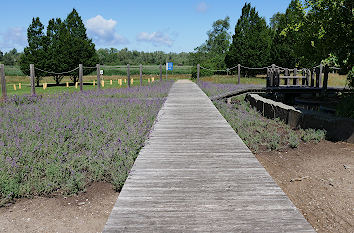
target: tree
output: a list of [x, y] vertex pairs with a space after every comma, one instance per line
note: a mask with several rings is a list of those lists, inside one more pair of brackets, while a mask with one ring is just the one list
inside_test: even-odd
[[[203, 66], [216, 70], [221, 70], [226, 69], [225, 59], [226, 53], [229, 47], [230, 43], [231, 36], [228, 32], [229, 28], [230, 28], [229, 17], [225, 17], [225, 19], [220, 19], [214, 22], [213, 21], [212, 29], [207, 32], [208, 38], [203, 44], [195, 49], [195, 53], [191, 55], [191, 59], [194, 66], [192, 73], [192, 77], [196, 77], [196, 70], [195, 66], [199, 63]], [[206, 71], [202, 71], [200, 75], [208, 75], [213, 74]]]
[[[353, 51], [354, 47], [353, 38], [353, 2], [349, 0], [323, 0], [319, 1], [311, 0], [306, 0], [306, 5], [308, 13], [306, 18], [307, 26], [306, 30], [307, 32], [307, 37], [304, 43], [312, 45], [318, 62], [328, 57], [330, 53], [331, 53], [338, 58], [338, 62], [342, 69], [347, 72], [352, 69], [353, 63]], [[310, 56], [307, 50], [306, 55]]]
[[[36, 68], [43, 69], [45, 68], [45, 63], [47, 62], [46, 51], [47, 47], [45, 43], [43, 29], [44, 31], [44, 25], [40, 21], [39, 17], [32, 19], [32, 23], [30, 25], [27, 30], [27, 34], [28, 46], [24, 48], [24, 52], [20, 59], [20, 67], [23, 73], [30, 76], [29, 64], [34, 64]], [[46, 73], [39, 71], [41, 70], [36, 70], [35, 75], [36, 73], [36, 82], [38, 87], [40, 81], [45, 74]]]
[[57, 18], [58, 19], [51, 19], [48, 24], [46, 38], [45, 36], [46, 43], [48, 46], [48, 50], [47, 54], [48, 58], [45, 69], [58, 74], [52, 74], [53, 78], [58, 85], [63, 78], [65, 74], [59, 74], [65, 71], [71, 70], [71, 64], [70, 60], [71, 54], [69, 54], [70, 46], [69, 39], [69, 33], [61, 19]]
[[[64, 37], [66, 42], [66, 47], [67, 47], [66, 51], [69, 55], [67, 64], [67, 68], [70, 70], [75, 69], [79, 64], [83, 64], [85, 66], [95, 66], [98, 62], [98, 55], [96, 54], [95, 45], [92, 40], [87, 37], [86, 29], [83, 23], [81, 18], [78, 13], [74, 8], [70, 14], [69, 14], [64, 22], [64, 24], [68, 34]], [[71, 79], [74, 83], [78, 81], [78, 72], [73, 72], [71, 75]], [[84, 74], [89, 74], [93, 70], [84, 69]]]
[[1, 60], [3, 60], [3, 63], [6, 65], [12, 66], [17, 64], [19, 59], [20, 54], [19, 54], [15, 48], [11, 50], [10, 51], [5, 53], [5, 55], [3, 55]]
[[[21, 59], [21, 69], [25, 74], [29, 75], [29, 64], [34, 64], [36, 68], [36, 77], [37, 85], [39, 85], [40, 78], [45, 75], [52, 75], [56, 83], [59, 84], [62, 79], [64, 74], [69, 75], [74, 83], [78, 81], [78, 71], [74, 71], [70, 73], [63, 73], [77, 68], [79, 64], [83, 64], [85, 66], [94, 66], [98, 61], [98, 57], [92, 40], [87, 37], [86, 29], [80, 17], [75, 9], [67, 16], [66, 21], [63, 21], [59, 18], [55, 19], [51, 19], [48, 23], [47, 31], [44, 35], [44, 27], [38, 18], [33, 18], [32, 23], [27, 30], [28, 46], [24, 49], [24, 53]], [[84, 69], [84, 75], [89, 73], [93, 70]], [[39, 71], [44, 70], [50, 71], [48, 73]]]
[[0, 61], [4, 60], [3, 59], [3, 53], [0, 49]]
[[[302, 33], [299, 29], [300, 25], [303, 23], [305, 14], [301, 2], [298, 0], [292, 0], [287, 9], [285, 13], [279, 13], [274, 14], [270, 21], [270, 25], [272, 30], [272, 35], [271, 58], [271, 62], [283, 67], [295, 67], [299, 62], [302, 55], [298, 53], [299, 51], [295, 48], [295, 44], [302, 40]], [[292, 27], [288, 29], [288, 25], [295, 25]]]
[[269, 65], [270, 59], [271, 38], [270, 29], [267, 27], [265, 19], [259, 16], [258, 13], [254, 7], [251, 7], [251, 3], [246, 3], [242, 9], [242, 14], [240, 18], [239, 18], [235, 27], [235, 33], [232, 37], [232, 42], [229, 50], [225, 58], [225, 62], [228, 67], [233, 67], [238, 64], [251, 67], [261, 67]]

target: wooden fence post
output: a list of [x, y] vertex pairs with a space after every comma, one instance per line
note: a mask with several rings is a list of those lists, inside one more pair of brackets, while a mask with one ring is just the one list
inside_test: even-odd
[[30, 70], [31, 86], [31, 93], [32, 95], [36, 95], [35, 90], [35, 73], [34, 64], [30, 64]]
[[162, 81], [162, 65], [161, 63], [159, 69], [160, 67], [160, 81]]
[[303, 78], [301, 80], [301, 84], [303, 87], [306, 83], [306, 79], [303, 77], [306, 77], [306, 70], [304, 69], [303, 68], [302, 73]]
[[266, 87], [270, 87], [270, 71], [268, 67], [267, 70], [267, 74], [266, 83]]
[[[288, 77], [289, 76], [289, 72], [288, 68], [285, 68], [284, 72], [284, 76]], [[288, 78], [285, 78], [284, 83], [287, 87], [288, 84]]]
[[83, 91], [83, 65], [81, 64], [79, 64], [79, 79], [80, 87], [80, 91]]
[[329, 67], [327, 63], [324, 68], [324, 73], [323, 88], [325, 90], [327, 90], [328, 82]]
[[127, 67], [127, 80], [128, 86], [130, 89], [130, 81], [131, 83], [130, 76], [130, 64], [128, 64]]
[[271, 74], [270, 79], [270, 83], [271, 87], [274, 87], [275, 85], [275, 74], [276, 76], [275, 69], [276, 68], [275, 64], [272, 64]]
[[100, 73], [100, 64], [96, 64], [97, 72], [97, 86], [99, 90], [101, 88]]
[[1, 82], [2, 98], [5, 100], [7, 96], [6, 83], [5, 75], [4, 64], [0, 64], [0, 68]]
[[307, 86], [310, 86], [310, 78], [311, 74], [310, 69], [306, 69], [306, 80]]
[[140, 64], [140, 86], [142, 86], [142, 64]]
[[322, 87], [322, 75], [323, 69], [323, 65], [321, 62], [319, 70], [319, 87]]
[[315, 69], [312, 69], [312, 72], [310, 69], [311, 75], [311, 81], [310, 82], [312, 83], [310, 84], [312, 88], [313, 87], [315, 86]]
[[239, 63], [238, 66], [238, 84], [240, 84], [240, 68], [241, 68]]
[[280, 69], [278, 68], [276, 68], [276, 86], [279, 87], [280, 83]]
[[200, 74], [200, 64], [197, 64], [197, 82], [199, 82]]
[[298, 79], [294, 77], [297, 76], [297, 68], [294, 68], [293, 74], [294, 78], [293, 81], [293, 85], [298, 85]]
[[319, 67], [317, 67], [315, 68], [316, 78], [316, 82], [315, 86], [318, 87], [320, 86], [319, 81], [320, 70]]

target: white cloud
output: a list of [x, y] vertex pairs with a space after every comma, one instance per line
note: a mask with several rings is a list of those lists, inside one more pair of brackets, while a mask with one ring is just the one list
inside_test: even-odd
[[206, 3], [205, 2], [201, 2], [197, 4], [196, 9], [197, 11], [202, 13], [207, 11], [208, 7]]
[[23, 49], [26, 45], [27, 43], [26, 30], [22, 27], [10, 27], [12, 28], [8, 28], [6, 32], [1, 32], [0, 35], [0, 49], [3, 51], [9, 50], [15, 48], [19, 50]]
[[118, 22], [112, 19], [106, 19], [100, 15], [94, 16], [96, 17], [91, 18], [86, 21], [86, 25], [88, 32], [89, 36], [93, 38], [94, 42], [95, 42], [101, 45], [111, 45], [124, 44], [128, 43], [127, 39], [117, 33], [115, 27], [117, 23]]
[[137, 41], [149, 42], [153, 44], [155, 46], [164, 45], [170, 47], [172, 46], [173, 42], [173, 40], [167, 35], [161, 32], [154, 32], [150, 33], [146, 32], [141, 32], [136, 36]]

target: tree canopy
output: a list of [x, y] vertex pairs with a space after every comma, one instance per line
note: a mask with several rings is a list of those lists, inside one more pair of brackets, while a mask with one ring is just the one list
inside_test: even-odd
[[260, 67], [267, 66], [270, 62], [271, 34], [269, 29], [264, 18], [259, 16], [258, 12], [256, 11], [255, 7], [251, 7], [251, 3], [246, 3], [242, 9], [242, 13], [240, 18], [239, 18], [235, 27], [235, 32], [232, 38], [232, 42], [225, 58], [225, 62], [228, 67], [233, 67], [238, 64], [251, 67]]
[[[44, 25], [41, 23], [39, 18], [33, 18], [32, 23], [28, 28], [27, 33], [28, 45], [24, 50], [20, 63], [21, 69], [25, 74], [29, 74], [29, 64], [34, 64], [37, 69], [36, 71], [37, 85], [39, 85], [40, 78], [45, 75], [52, 75], [57, 84], [59, 84], [64, 75], [43, 72], [39, 70], [44, 70], [56, 73], [60, 73], [75, 69], [79, 64], [83, 64], [85, 66], [94, 66], [98, 61], [98, 56], [96, 53], [95, 46], [91, 39], [87, 38], [86, 29], [81, 18], [76, 10], [74, 8], [64, 21], [59, 18], [49, 20], [46, 33], [44, 33]], [[73, 82], [76, 82], [78, 78], [78, 71], [69, 74]], [[85, 69], [84, 74], [90, 73], [92, 71]]]
[[[230, 27], [230, 22], [229, 24], [230, 18], [225, 16], [225, 19], [220, 19], [215, 21], [212, 25], [212, 29], [207, 32], [208, 38], [201, 46], [195, 48], [195, 52], [191, 56], [191, 60], [193, 65], [200, 64], [213, 70], [217, 70], [226, 69], [225, 60], [226, 53], [229, 47], [231, 37], [228, 31]], [[211, 73], [203, 69], [201, 73], [202, 75]], [[192, 72], [192, 76], [196, 78], [196, 71], [195, 68]]]

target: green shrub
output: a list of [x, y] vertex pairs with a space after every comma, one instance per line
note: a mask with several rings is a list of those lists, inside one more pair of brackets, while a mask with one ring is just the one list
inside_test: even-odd
[[325, 139], [326, 131], [324, 130], [307, 129], [303, 131], [303, 135], [302, 135], [301, 139], [305, 142], [313, 141], [317, 143], [324, 139]]
[[289, 146], [292, 148], [297, 148], [299, 146], [300, 140], [297, 134], [296, 134], [291, 131], [290, 133], [289, 131], [289, 136], [288, 140], [289, 142]]

